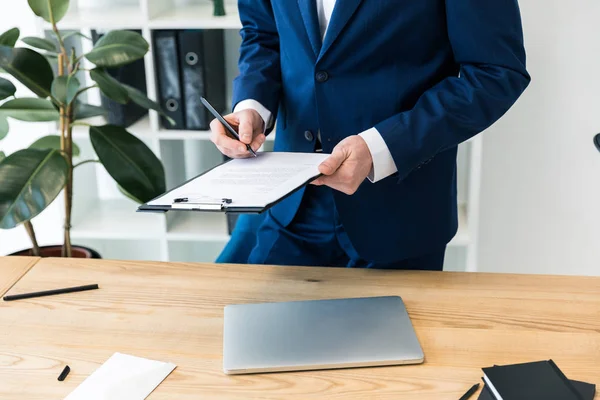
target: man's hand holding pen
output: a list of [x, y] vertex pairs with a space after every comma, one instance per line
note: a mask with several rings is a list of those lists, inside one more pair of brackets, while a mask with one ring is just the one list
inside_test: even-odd
[[246, 158], [254, 156], [245, 146], [249, 144], [256, 153], [266, 139], [264, 132], [264, 121], [257, 111], [251, 109], [247, 109], [224, 116], [224, 118], [238, 133], [240, 137], [240, 141], [230, 136], [224, 126], [216, 119], [211, 122], [211, 140], [216, 146], [221, 153], [231, 158]]

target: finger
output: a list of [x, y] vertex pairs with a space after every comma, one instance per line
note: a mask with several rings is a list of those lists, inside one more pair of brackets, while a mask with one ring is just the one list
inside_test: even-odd
[[217, 119], [213, 119], [210, 123], [210, 128], [211, 132], [210, 139], [216, 146], [216, 141], [219, 136], [222, 136], [226, 134], [226, 132], [225, 128]]
[[262, 145], [263, 145], [266, 140], [266, 136], [264, 134], [260, 134], [256, 136], [252, 142], [251, 146], [254, 151], [258, 151]]
[[323, 185], [325, 185], [331, 188], [347, 195], [351, 195], [355, 193], [355, 190], [347, 184], [336, 181], [329, 180], [325, 180], [324, 182], [323, 180]]
[[251, 144], [254, 132], [253, 125], [253, 113], [244, 113], [240, 115], [239, 122], [239, 126], [238, 131], [241, 141], [246, 144]]
[[347, 195], [351, 195], [355, 193], [358, 189], [353, 182], [350, 182], [346, 180], [340, 179], [339, 171], [331, 176], [323, 176], [317, 179], [314, 184], [318, 186], [327, 186], [333, 189], [343, 193]]
[[217, 149], [224, 155], [230, 158], [237, 158], [234, 153], [232, 153], [229, 149], [216, 145]]
[[329, 157], [320, 164], [319, 169], [320, 173], [328, 176], [334, 174], [340, 167], [347, 157], [346, 153], [343, 149], [337, 148], [333, 152]]
[[211, 140], [216, 146], [224, 148], [233, 153], [241, 153], [247, 151], [245, 144], [244, 144], [237, 140], [229, 137], [224, 133], [220, 133], [217, 131], [211, 131]]
[[223, 147], [217, 146], [217, 148], [221, 153], [230, 158], [235, 159], [247, 158], [251, 156], [249, 152], [245, 150], [244, 152], [232, 151], [228, 149]]
[[339, 191], [342, 185], [335, 177], [330, 176], [322, 176], [316, 180], [316, 184], [319, 186], [327, 186], [331, 188]]

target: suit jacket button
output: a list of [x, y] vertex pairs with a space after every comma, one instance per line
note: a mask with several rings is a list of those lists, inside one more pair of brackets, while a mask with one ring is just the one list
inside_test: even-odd
[[310, 131], [305, 131], [304, 136], [306, 140], [312, 142], [314, 138], [314, 136], [312, 132]]
[[317, 82], [322, 83], [328, 80], [329, 78], [329, 76], [327, 72], [325, 71], [320, 71], [316, 73], [315, 77], [317, 81]]

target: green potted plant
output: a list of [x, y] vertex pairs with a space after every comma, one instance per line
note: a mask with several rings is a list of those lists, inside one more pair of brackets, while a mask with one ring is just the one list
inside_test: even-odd
[[[33, 37], [19, 39], [29, 47], [18, 47], [20, 29], [14, 28], [0, 34], [0, 68], [29, 89], [35, 95], [30, 97], [16, 97], [16, 88], [10, 80], [0, 77], [0, 140], [9, 134], [9, 119], [33, 122], [57, 121], [59, 133], [39, 139], [29, 147], [7, 155], [0, 153], [0, 229], [11, 229], [23, 223], [32, 243], [32, 249], [24, 252], [32, 255], [74, 257], [90, 257], [90, 250], [71, 244], [71, 219], [73, 199], [73, 171], [86, 163], [101, 163], [116, 182], [123, 194], [139, 203], [145, 202], [163, 193], [166, 188], [163, 164], [144, 143], [122, 127], [108, 124], [93, 126], [86, 122], [89, 118], [104, 115], [103, 108], [83, 103], [79, 96], [86, 91], [98, 88], [105, 96], [122, 104], [133, 102], [143, 107], [164, 114], [158, 105], [137, 89], [121, 83], [107, 73], [106, 68], [119, 67], [143, 58], [149, 50], [149, 45], [141, 35], [128, 31], [112, 31], [105, 34], [88, 54], [78, 55], [74, 49], [65, 48], [65, 37], [56, 26], [69, 10], [69, 0], [28, 0], [30, 7], [36, 15], [50, 23], [56, 40]], [[64, 191], [64, 240], [62, 244], [39, 249], [31, 221], [52, 203]], [[97, 158], [73, 162], [79, 151], [72, 137], [73, 126], [86, 126]], [[95, 85], [83, 87], [75, 75], [82, 70], [83, 58], [95, 66], [88, 71]], [[53, 71], [50, 61], [57, 63], [57, 74]]]

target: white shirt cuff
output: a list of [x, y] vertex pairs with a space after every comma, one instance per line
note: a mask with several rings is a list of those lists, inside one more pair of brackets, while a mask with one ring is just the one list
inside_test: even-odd
[[371, 154], [373, 161], [373, 167], [368, 177], [369, 181], [373, 183], [377, 182], [397, 172], [397, 168], [392, 156], [387, 145], [379, 132], [376, 128], [372, 128], [359, 134], [366, 142]]
[[238, 103], [234, 108], [234, 112], [238, 112], [244, 110], [251, 109], [257, 111], [263, 120], [264, 124], [265, 130], [271, 126], [272, 120], [271, 122], [272, 113], [259, 102], [255, 100], [251, 99], [246, 99], [248, 100], [243, 100]]

